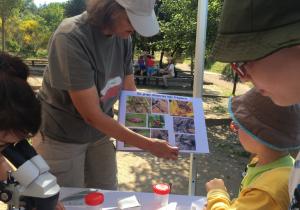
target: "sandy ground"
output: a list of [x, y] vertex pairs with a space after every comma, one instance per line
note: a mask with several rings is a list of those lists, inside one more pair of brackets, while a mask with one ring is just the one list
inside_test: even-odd
[[[141, 152], [134, 153], [122, 152], [117, 152], [118, 168], [119, 190], [126, 191], [136, 191], [151, 192], [151, 187], [153, 183], [163, 182], [172, 183], [172, 193], [177, 194], [187, 194], [189, 183], [190, 158], [189, 154], [181, 154], [177, 161], [168, 161], [157, 158], [147, 153]], [[233, 196], [237, 195], [241, 179], [241, 175], [244, 169], [248, 159], [248, 155], [243, 150], [234, 135], [229, 132], [228, 125], [214, 126], [207, 129], [210, 148], [210, 153], [197, 155], [194, 162], [197, 170], [196, 182], [195, 186], [196, 195], [206, 195], [204, 186], [205, 182], [215, 177], [223, 178], [231, 195]], [[204, 80], [213, 84], [204, 86], [204, 93], [209, 94], [223, 95], [231, 92], [232, 88], [232, 83], [221, 80], [220, 75], [209, 73], [205, 73]], [[204, 99], [204, 107], [206, 118], [218, 118], [227, 117], [227, 98], [215, 99]], [[174, 93], [188, 95], [192, 95], [192, 90], [176, 89], [161, 90], [153, 87], [150, 91], [169, 93]], [[35, 89], [40, 86], [42, 79], [40, 76], [34, 76], [28, 80]], [[239, 84], [237, 90], [237, 94], [241, 94], [250, 88], [245, 85]], [[149, 91], [149, 88], [140, 86], [140, 90]], [[6, 205], [0, 205], [0, 210], [4, 210]]]

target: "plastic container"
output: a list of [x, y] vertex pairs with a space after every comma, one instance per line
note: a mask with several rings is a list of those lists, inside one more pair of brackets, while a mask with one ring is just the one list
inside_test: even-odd
[[163, 207], [168, 205], [169, 196], [170, 192], [170, 185], [165, 183], [160, 183], [162, 184], [156, 184], [151, 187], [153, 187], [154, 197], [155, 206], [158, 207]]
[[86, 195], [85, 194], [84, 200], [86, 205], [86, 209], [89, 210], [102, 210], [101, 204], [104, 202], [104, 195], [102, 193], [98, 192], [92, 192], [90, 193]]
[[197, 200], [192, 202], [191, 206], [191, 210], [202, 210], [207, 201], [207, 199], [205, 198], [201, 198]]

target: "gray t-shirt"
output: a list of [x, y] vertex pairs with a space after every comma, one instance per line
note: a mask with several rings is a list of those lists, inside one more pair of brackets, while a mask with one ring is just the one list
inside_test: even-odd
[[90, 88], [95, 85], [99, 94], [99, 105], [102, 111], [113, 117], [112, 107], [118, 98], [123, 85], [123, 80], [126, 75], [132, 74], [131, 52], [131, 39], [122, 39], [115, 36], [106, 36], [97, 28], [87, 23], [87, 13], [85, 12], [80, 15], [70, 18], [65, 19], [59, 26], [49, 41], [48, 52], [49, 65], [45, 69], [42, 87], [39, 93], [39, 97], [42, 103], [42, 120], [41, 131], [46, 135], [58, 141], [74, 143], [85, 143], [95, 141], [105, 136], [96, 129], [85, 123], [83, 119], [77, 111], [72, 102], [67, 90], [81, 90]]

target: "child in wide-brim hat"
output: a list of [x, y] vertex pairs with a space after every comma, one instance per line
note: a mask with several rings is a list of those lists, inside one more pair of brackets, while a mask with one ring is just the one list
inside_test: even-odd
[[239, 196], [232, 202], [222, 179], [214, 179], [206, 183], [207, 193], [207, 209], [218, 209], [222, 206], [222, 209], [249, 209], [253, 210], [258, 209], [288, 209], [289, 204], [288, 185], [288, 180], [291, 169], [294, 163], [294, 159], [287, 153], [292, 149], [298, 149], [300, 145], [300, 106], [296, 105], [285, 107], [281, 107], [274, 104], [270, 98], [263, 96], [254, 88], [241, 96], [230, 98], [229, 105], [229, 111], [233, 121], [231, 127], [238, 135], [240, 141], [245, 150], [255, 155], [255, 156], [247, 166], [247, 171], [241, 183]]

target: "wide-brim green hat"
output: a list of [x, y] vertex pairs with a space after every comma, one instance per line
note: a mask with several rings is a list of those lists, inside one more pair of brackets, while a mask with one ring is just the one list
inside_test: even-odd
[[230, 98], [229, 103], [229, 112], [234, 122], [249, 135], [255, 140], [268, 147], [275, 150], [280, 151], [296, 150], [300, 148], [300, 105], [284, 106], [286, 107], [275, 105], [269, 97], [263, 96], [254, 88], [243, 95]]
[[217, 61], [226, 62], [242, 62], [256, 60], [264, 57], [283, 48], [300, 45], [300, 0], [286, 0], [282, 1], [278, 0], [274, 1], [270, 0], [244, 0], [240, 1], [234, 0], [225, 0], [224, 3], [219, 27], [217, 36], [213, 50], [213, 56]]

